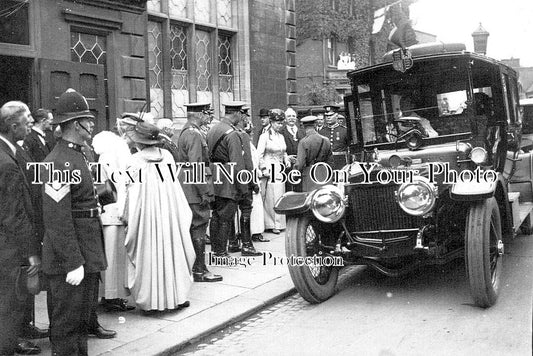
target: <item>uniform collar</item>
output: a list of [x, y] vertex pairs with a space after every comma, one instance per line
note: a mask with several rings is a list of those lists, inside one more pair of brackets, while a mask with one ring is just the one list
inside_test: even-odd
[[327, 128], [332, 129], [337, 128], [339, 125], [338, 121], [337, 123], [336, 123], [332, 126], [326, 126]]
[[69, 148], [79, 152], [82, 152], [82, 145], [80, 145], [76, 143], [71, 142], [63, 139], [62, 139], [58, 142], [61, 144]]

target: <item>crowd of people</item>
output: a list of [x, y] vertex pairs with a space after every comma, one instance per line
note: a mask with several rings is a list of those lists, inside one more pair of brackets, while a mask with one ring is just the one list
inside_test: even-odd
[[[171, 120], [161, 119], [154, 123], [141, 114], [123, 114], [113, 131], [103, 131], [93, 136], [95, 118], [83, 96], [70, 88], [60, 96], [54, 116], [50, 110], [39, 109], [32, 114], [26, 104], [16, 101], [5, 103], [0, 110], [0, 237], [0, 316], [3, 326], [0, 330], [0, 354], [37, 354], [41, 350], [26, 339], [49, 337], [53, 355], [87, 355], [87, 335], [92, 334], [100, 338], [113, 338], [117, 333], [99, 325], [96, 309], [100, 302], [107, 310], [127, 311], [136, 307], [148, 313], [189, 307], [188, 295], [193, 282], [220, 282], [224, 277], [209, 271], [205, 261], [206, 244], [211, 242], [211, 252], [220, 259], [238, 251], [243, 256], [258, 256], [263, 254], [255, 248], [254, 242], [269, 242], [263, 234], [266, 230], [278, 235], [285, 228], [285, 218], [274, 211], [275, 202], [287, 191], [309, 191], [318, 186], [308, 173], [313, 163], [324, 162], [338, 169], [346, 163], [347, 129], [337, 122], [336, 106], [328, 105], [324, 115], [326, 124], [321, 127], [317, 116], [305, 116], [299, 123], [294, 109], [260, 109], [259, 114], [262, 127], [255, 147], [254, 130], [248, 107], [244, 102], [224, 102], [224, 115], [216, 121], [209, 103], [187, 103], [187, 122], [179, 133], [174, 133]], [[33, 319], [34, 298], [23, 289], [20, 282], [39, 275], [46, 292], [50, 331], [37, 328]], [[271, 176], [294, 170], [302, 172], [302, 183], [275, 181]], [[255, 172], [260, 180], [245, 182], [236, 178], [241, 171]], [[129, 295], [136, 306], [129, 305], [127, 299]], [[187, 180], [196, 177], [192, 184]]]

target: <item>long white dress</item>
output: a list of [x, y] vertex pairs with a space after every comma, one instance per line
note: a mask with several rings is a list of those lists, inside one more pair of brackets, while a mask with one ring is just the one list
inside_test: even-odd
[[[261, 179], [261, 186], [264, 202], [264, 219], [265, 229], [285, 229], [286, 225], [285, 215], [278, 214], [274, 212], [274, 206], [277, 201], [285, 192], [285, 182], [278, 182], [272, 183], [267, 177], [273, 174], [271, 171], [272, 163], [276, 167], [288, 163], [288, 158], [286, 152], [286, 145], [283, 135], [270, 128], [268, 131], [260, 135], [258, 143], [257, 152], [259, 159], [259, 168], [267, 176]], [[285, 172], [277, 167], [276, 171], [280, 171]]]
[[[128, 224], [126, 239], [126, 247], [128, 255], [128, 285], [136, 303], [142, 310], [156, 310], [175, 309], [178, 305], [187, 301], [192, 282], [192, 267], [195, 260], [195, 255], [189, 231], [192, 218], [192, 214], [182, 189], [177, 179], [172, 180], [168, 166], [174, 167], [174, 161], [169, 151], [153, 147], [148, 147], [133, 155], [132, 163], [128, 169], [136, 181], [128, 184], [127, 208]], [[142, 182], [138, 181], [141, 176]]]
[[100, 285], [100, 295], [107, 299], [124, 298], [129, 294], [126, 288], [126, 261], [125, 234], [125, 227], [123, 223], [120, 219], [120, 213], [123, 211], [126, 197], [126, 189], [124, 176], [117, 172], [124, 172], [131, 157], [131, 154], [127, 144], [122, 138], [109, 131], [102, 131], [93, 137], [93, 146], [94, 150], [99, 156], [99, 163], [102, 182], [113, 177], [115, 187], [117, 191], [117, 202], [104, 206], [101, 216], [103, 228], [104, 242], [106, 257], [108, 262], [108, 266], [106, 270], [102, 272], [102, 282]]

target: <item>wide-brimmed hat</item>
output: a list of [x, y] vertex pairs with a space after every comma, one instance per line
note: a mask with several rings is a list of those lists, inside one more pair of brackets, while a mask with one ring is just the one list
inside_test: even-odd
[[285, 114], [283, 110], [279, 109], [272, 109], [269, 111], [269, 115], [270, 121], [281, 121], [285, 120]]
[[83, 118], [88, 118], [95, 119], [94, 114], [89, 110], [89, 106], [85, 97], [73, 89], [67, 89], [59, 98], [56, 108], [56, 113], [53, 119], [52, 124], [60, 124], [71, 120]]
[[135, 129], [127, 132], [126, 134], [133, 142], [142, 144], [147, 145], [155, 145], [160, 143], [163, 141], [159, 135], [161, 131], [155, 125], [145, 122], [140, 122], [136, 124]]

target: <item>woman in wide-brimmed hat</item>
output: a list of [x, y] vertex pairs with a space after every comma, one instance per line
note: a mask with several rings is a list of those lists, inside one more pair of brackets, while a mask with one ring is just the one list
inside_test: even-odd
[[188, 295], [192, 282], [192, 273], [191, 269], [195, 259], [195, 255], [189, 231], [192, 215], [185, 196], [175, 174], [175, 163], [173, 157], [167, 150], [157, 147], [161, 142], [158, 128], [152, 124], [141, 122], [136, 124], [134, 130], [127, 130], [126, 135], [139, 150], [134, 154], [128, 170], [132, 178], [127, 187], [127, 201], [124, 218], [127, 218], [128, 229], [125, 242], [128, 256], [128, 285], [136, 303], [142, 310], [156, 310], [175, 309], [188, 305]]

